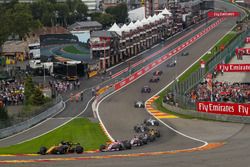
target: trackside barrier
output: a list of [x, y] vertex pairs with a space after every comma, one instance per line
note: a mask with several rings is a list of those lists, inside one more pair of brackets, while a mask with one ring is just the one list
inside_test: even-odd
[[210, 26], [199, 33], [197, 34], [186, 42], [177, 47], [158, 59], [149, 64], [140, 70], [127, 77], [114, 85], [116, 91], [117, 90], [118, 90], [130, 83], [134, 81], [138, 78], [149, 72], [152, 69], [156, 67], [164, 62], [170, 58], [174, 56], [193, 43], [199, 39], [222, 22], [223, 20], [224, 22], [225, 18], [221, 18], [223, 19], [220, 19]]
[[212, 113], [198, 112], [194, 110], [191, 110], [183, 109], [179, 107], [167, 104], [167, 103], [162, 102], [163, 107], [164, 107], [170, 111], [183, 115], [191, 116], [194, 117], [198, 118], [209, 119], [219, 121], [223, 121], [239, 123], [250, 123], [250, 117], [245, 116], [241, 116], [217, 114]]
[[50, 108], [38, 115], [28, 120], [15, 125], [7, 128], [1, 129], [0, 130], [0, 138], [4, 138], [17, 133], [25, 130], [31, 127], [48, 118], [52, 116], [58, 112], [63, 108], [65, 107], [65, 103], [64, 103], [61, 98], [61, 101], [57, 103], [57, 104]]

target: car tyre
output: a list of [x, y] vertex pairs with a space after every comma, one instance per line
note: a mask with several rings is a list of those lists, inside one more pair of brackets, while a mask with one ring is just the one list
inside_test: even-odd
[[47, 148], [43, 146], [44, 147], [41, 147], [38, 153], [38, 154], [45, 155], [47, 151]]
[[76, 145], [75, 152], [78, 154], [80, 154], [84, 152], [84, 148], [82, 146], [78, 145], [77, 147]]
[[100, 145], [99, 150], [99, 151], [103, 152], [105, 150], [106, 146], [104, 145]]

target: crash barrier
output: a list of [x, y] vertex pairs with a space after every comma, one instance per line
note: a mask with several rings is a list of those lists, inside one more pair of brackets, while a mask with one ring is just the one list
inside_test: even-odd
[[223, 19], [220, 19], [210, 26], [199, 33], [197, 34], [186, 42], [180, 45], [163, 56], [159, 58], [151, 63], [147, 65], [138, 71], [127, 77], [114, 85], [116, 91], [117, 90], [118, 90], [130, 83], [134, 81], [138, 78], [149, 72], [152, 69], [156, 67], [164, 62], [177, 54], [192, 44], [203, 36], [218, 25], [223, 21], [225, 20], [225, 18], [221, 18]]
[[61, 109], [65, 107], [65, 103], [63, 102], [62, 97], [61, 99], [57, 104], [50, 108], [38, 115], [30, 119], [12, 126], [7, 128], [1, 129], [0, 130], [0, 138], [4, 138], [14, 134], [18, 133], [27, 129], [50, 117], [57, 113], [57, 112], [61, 111]]
[[[203, 112], [198, 112], [195, 110], [185, 109], [181, 108], [178, 106], [179, 104], [175, 106], [176, 105], [172, 105], [162, 102], [162, 106], [166, 108], [168, 110], [178, 114], [190, 116], [197, 118], [208, 119], [219, 121], [223, 121], [239, 123], [250, 123], [250, 117], [248, 116], [239, 116], [231, 115], [219, 114]], [[250, 105], [249, 103], [248, 105]]]
[[248, 30], [240, 34], [232, 41], [228, 44], [224, 50], [220, 52], [213, 56], [213, 57], [210, 61], [206, 62], [206, 68], [200, 68], [196, 71], [194, 72], [184, 80], [180, 82], [177, 80], [170, 86], [170, 90], [179, 94], [183, 95], [204, 79], [204, 76], [208, 73], [213, 73], [214, 70], [217, 65], [218, 64], [222, 62], [227, 63], [231, 60], [234, 55], [235, 57], [235, 48], [238, 47], [242, 47], [244, 44], [244, 38], [250, 34], [250, 30]]

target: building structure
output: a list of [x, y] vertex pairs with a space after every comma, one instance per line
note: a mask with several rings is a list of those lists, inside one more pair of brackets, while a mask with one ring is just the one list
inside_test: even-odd
[[99, 69], [105, 69], [122, 61], [136, 55], [141, 52], [151, 47], [163, 39], [168, 37], [175, 33], [171, 27], [173, 27], [173, 20], [171, 17], [171, 13], [165, 13], [163, 12], [159, 14], [152, 17], [145, 18], [141, 20], [137, 20], [135, 23], [131, 22], [120, 27], [115, 23], [113, 25], [108, 31], [92, 31], [90, 40], [91, 50], [93, 58], [99, 58], [100, 60]]

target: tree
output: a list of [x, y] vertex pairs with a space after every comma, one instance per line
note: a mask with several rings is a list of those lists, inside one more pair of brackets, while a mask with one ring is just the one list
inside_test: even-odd
[[54, 5], [54, 4], [47, 0], [40, 0], [31, 4], [31, 9], [33, 18], [36, 19], [40, 20], [41, 23], [46, 26], [53, 26], [55, 24], [56, 20]]
[[128, 13], [127, 4], [125, 3], [120, 3], [122, 4], [117, 4], [119, 5], [113, 7], [109, 7], [104, 11], [107, 13], [112, 15], [112, 17], [113, 15], [117, 23], [126, 23], [128, 17]]
[[67, 26], [67, 20], [69, 13], [69, 9], [66, 3], [58, 3], [54, 5], [55, 12], [56, 10], [58, 13], [58, 19], [59, 23], [62, 23], [59, 25], [66, 26]]
[[43, 105], [45, 102], [45, 98], [43, 94], [42, 93], [42, 92], [39, 87], [36, 87], [32, 96], [31, 95], [32, 99], [31, 97], [32, 101], [32, 104], [35, 105]]
[[93, 18], [94, 21], [97, 21], [102, 24], [104, 28], [109, 27], [113, 22], [114, 24], [115, 20], [114, 16], [113, 16], [109, 14], [101, 13], [103, 14], [101, 14], [97, 17]]
[[25, 85], [23, 86], [25, 86], [24, 90], [25, 102], [27, 104], [31, 104], [32, 101], [31, 100], [32, 94], [34, 93], [35, 87], [32, 79], [29, 75], [25, 80]]
[[1, 10], [2, 14], [0, 14], [0, 28], [1, 26], [0, 31], [0, 46], [6, 41], [8, 37], [11, 33], [11, 25], [12, 23], [10, 18], [7, 14], [5, 9], [2, 7], [0, 7], [0, 12]]
[[7, 120], [9, 118], [8, 113], [6, 107], [0, 107], [0, 120]]

